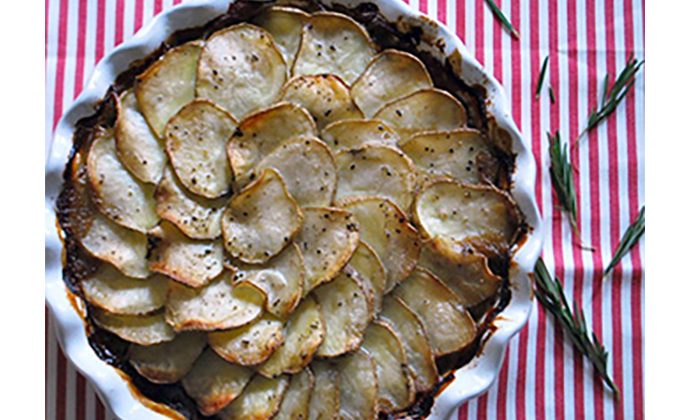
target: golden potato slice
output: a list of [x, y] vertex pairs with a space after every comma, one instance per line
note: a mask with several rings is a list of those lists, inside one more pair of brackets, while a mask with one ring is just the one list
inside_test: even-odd
[[195, 41], [179, 46], [168, 51], [156, 62], [137, 78], [135, 85], [135, 93], [140, 110], [155, 133], [160, 138], [164, 138], [164, 129], [169, 119], [174, 115], [185, 105], [194, 99], [198, 58], [202, 48], [201, 42]]
[[370, 144], [382, 145], [396, 147], [399, 139], [397, 133], [381, 121], [377, 120], [355, 119], [335, 122], [328, 125], [321, 130], [321, 137], [326, 144], [335, 152], [344, 151], [354, 149], [359, 149], [365, 145]]
[[327, 361], [314, 361], [311, 366], [315, 379], [315, 390], [317, 391], [312, 393], [309, 406], [309, 420], [318, 419], [338, 419], [340, 400], [340, 374], [337, 368], [332, 364]]
[[376, 252], [365, 242], [361, 239], [347, 266], [354, 270], [356, 274], [367, 294], [372, 297], [374, 308], [374, 313], [378, 313], [381, 309], [381, 305], [386, 286], [386, 274], [384, 266]]
[[302, 29], [302, 40], [292, 70], [292, 75], [310, 75], [330, 73], [338, 76], [350, 86], [364, 70], [369, 62], [376, 53], [376, 49], [367, 32], [361, 25], [352, 19], [342, 14], [330, 12], [318, 12], [313, 14]]
[[238, 397], [249, 382], [253, 373], [250, 369], [229, 363], [220, 357], [208, 347], [197, 360], [189, 372], [182, 380], [182, 386], [189, 396], [196, 401], [199, 411], [203, 414], [209, 416], [218, 412]]
[[279, 319], [269, 314], [264, 314], [263, 316], [244, 326], [224, 331], [209, 332], [208, 341], [212, 349], [222, 357], [229, 362], [247, 366], [254, 365], [264, 362], [284, 341], [283, 322]]
[[376, 373], [376, 364], [374, 360], [366, 351], [360, 349], [339, 359], [336, 365], [340, 375], [340, 400], [339, 417], [344, 420], [371, 420], [376, 419], [377, 411], [378, 381]]
[[404, 141], [416, 134], [423, 131], [432, 131], [451, 130], [465, 126], [467, 122], [467, 117], [465, 108], [457, 99], [445, 91], [433, 88], [421, 90], [387, 104], [376, 113], [374, 118], [384, 121], [399, 134], [400, 138]]
[[388, 413], [404, 409], [414, 401], [414, 384], [411, 376], [407, 370], [405, 354], [399, 339], [388, 325], [376, 321], [367, 328], [362, 348], [368, 352], [375, 361], [378, 384], [378, 407], [381, 412]]
[[439, 356], [458, 351], [464, 348], [474, 340], [477, 331], [475, 323], [468, 312], [464, 309], [457, 296], [437, 278], [424, 269], [416, 269], [406, 280], [395, 289], [393, 293], [403, 301], [419, 318], [422, 323], [427, 334], [435, 356]]
[[89, 149], [87, 161], [87, 170], [93, 201], [101, 212], [116, 223], [130, 229], [145, 233], [157, 224], [159, 219], [155, 211], [155, 201], [153, 197], [154, 188], [152, 185], [143, 183], [136, 178], [123, 166], [118, 157], [112, 129], [105, 130], [101, 129], [96, 132], [94, 140]]
[[370, 196], [380, 196], [390, 200], [403, 209], [408, 209], [413, 200], [416, 183], [415, 169], [411, 160], [398, 150], [388, 146], [374, 145], [366, 145], [359, 149], [339, 152], [336, 156], [336, 163], [338, 174], [338, 184], [335, 197], [336, 203], [345, 203], [351, 199]]
[[297, 373], [310, 363], [319, 346], [323, 341], [325, 333], [325, 328], [318, 305], [312, 297], [305, 297], [289, 319], [287, 325], [284, 344], [276, 350], [266, 362], [258, 367], [258, 371], [263, 375], [269, 377], [275, 377], [283, 373]]
[[136, 279], [126, 276], [109, 264], [101, 264], [98, 270], [89, 277], [80, 282], [81, 289], [86, 300], [92, 304], [113, 314], [132, 315], [138, 315], [150, 313], [164, 306], [168, 289], [168, 279], [160, 275], [155, 275], [146, 279]]
[[364, 117], [362, 113], [352, 100], [349, 88], [339, 77], [332, 74], [321, 74], [317, 75], [307, 75], [297, 76], [289, 80], [282, 89], [278, 100], [299, 104], [309, 111], [317, 124], [319, 131], [330, 123], [342, 120], [359, 119]]
[[309, 136], [297, 136], [285, 141], [258, 164], [253, 173], [259, 173], [266, 168], [274, 168], [280, 173], [290, 193], [301, 207], [327, 206], [332, 203], [337, 182], [334, 157], [328, 147], [321, 141], [315, 137]]
[[145, 346], [152, 345], [173, 340], [175, 337], [175, 332], [166, 322], [163, 314], [159, 313], [146, 315], [115, 315], [99, 309], [93, 309], [91, 312], [94, 322], [102, 328], [116, 335], [122, 339], [129, 342]]
[[511, 246], [517, 231], [519, 214], [516, 206], [508, 194], [488, 186], [466, 185], [448, 180], [437, 180], [418, 194], [414, 208], [414, 216], [423, 236], [432, 240], [434, 246], [440, 253], [458, 261], [463, 258], [472, 258], [476, 252], [486, 255], [495, 255], [507, 252]]
[[309, 412], [309, 405], [311, 397], [315, 384], [315, 378], [308, 366], [304, 369], [291, 377], [290, 383], [281, 403], [280, 409], [274, 418], [277, 420], [291, 420], [298, 419], [307, 420]]
[[279, 103], [249, 116], [240, 122], [238, 128], [228, 143], [227, 152], [234, 174], [237, 186], [242, 187], [256, 178], [259, 174], [254, 171], [259, 162], [286, 140], [292, 137], [300, 135], [315, 136], [317, 132], [316, 126], [308, 111], [298, 105], [290, 103]]
[[371, 117], [386, 104], [419, 90], [433, 87], [433, 82], [423, 63], [416, 57], [408, 53], [397, 50], [385, 50], [372, 59], [365, 70], [352, 86], [351, 94], [355, 102], [367, 117]]
[[406, 278], [416, 265], [421, 247], [421, 242], [416, 230], [408, 221], [404, 213], [389, 200], [377, 197], [368, 197], [352, 201], [345, 206], [346, 210], [351, 212], [360, 225], [361, 240], [370, 245], [380, 259], [386, 271], [386, 285], [385, 292], [392, 290], [395, 286]]
[[150, 346], [133, 345], [130, 349], [129, 360], [138, 373], [154, 383], [160, 384], [175, 383], [182, 379], [191, 369], [196, 359], [200, 356], [206, 345], [206, 336], [200, 332], [188, 332], [177, 335], [172, 341]]
[[274, 170], [269, 168], [264, 170], [258, 179], [232, 198], [223, 214], [221, 222], [224, 243], [227, 250], [233, 257], [247, 263], [264, 263], [277, 254], [287, 246], [300, 229], [303, 219], [302, 211], [289, 193], [281, 176]]
[[275, 415], [279, 408], [283, 397], [288, 387], [289, 379], [286, 375], [276, 378], [266, 378], [260, 375], [255, 375], [242, 392], [242, 394], [230, 404], [218, 413], [219, 419], [230, 419], [237, 420], [241, 419], [264, 420], [270, 419]]
[[115, 136], [118, 155], [124, 166], [136, 177], [143, 182], [156, 184], [161, 178], [167, 159], [163, 142], [153, 132], [139, 109], [135, 93], [130, 89], [121, 94], [117, 100], [117, 118], [115, 126]]
[[432, 390], [438, 379], [438, 373], [429, 340], [420, 319], [401, 301], [397, 297], [387, 296], [384, 300], [383, 309], [379, 316], [380, 320], [391, 328], [399, 339], [404, 350], [409, 368], [414, 378], [416, 392], [427, 392]]
[[288, 7], [276, 6], [268, 8], [257, 16], [254, 20], [255, 23], [269, 32], [273, 37], [276, 47], [280, 50], [288, 69], [291, 69], [300, 44], [302, 27], [303, 23], [308, 19], [309, 15], [300, 9]]
[[190, 239], [183, 234], [173, 225], [167, 222], [162, 222], [152, 233], [157, 239], [156, 244], [150, 255], [149, 264], [150, 270], [166, 275], [176, 281], [191, 287], [200, 287], [207, 284], [212, 279], [218, 276], [223, 271], [223, 247], [220, 241]]
[[359, 240], [358, 225], [353, 219], [352, 214], [341, 209], [331, 208], [305, 208], [304, 213], [304, 222], [301, 231], [294, 241], [299, 245], [304, 257], [306, 274], [303, 291], [304, 296], [317, 286], [330, 280], [342, 269], [349, 260], [357, 246]]
[[211, 102], [205, 100], [197, 99], [183, 107], [180, 111], [171, 118], [165, 129], [166, 150], [176, 174], [181, 182], [189, 191], [207, 198], [216, 198], [229, 192], [232, 176], [231, 170], [226, 153], [226, 144], [238, 124], [232, 116]]

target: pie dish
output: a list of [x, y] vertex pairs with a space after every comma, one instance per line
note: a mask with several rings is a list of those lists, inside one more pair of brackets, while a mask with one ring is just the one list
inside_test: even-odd
[[[496, 375], [508, 339], [525, 323], [531, 304], [528, 274], [540, 249], [540, 224], [531, 194], [534, 169], [524, 144], [502, 109], [504, 99], [494, 81], [485, 77], [460, 44], [441, 27], [394, 3], [280, 3], [239, 2], [183, 6], [164, 14], [98, 66], [88, 89], [61, 121], [47, 172], [47, 300], [58, 321], [61, 341], [69, 357], [92, 380], [111, 408], [122, 418], [145, 418], [157, 412], [170, 416], [236, 418], [293, 418], [320, 415], [350, 418], [446, 416], [453, 406], [486, 389]], [[57, 211], [61, 243], [56, 240], [54, 207]], [[64, 262], [54, 261], [62, 249]]]

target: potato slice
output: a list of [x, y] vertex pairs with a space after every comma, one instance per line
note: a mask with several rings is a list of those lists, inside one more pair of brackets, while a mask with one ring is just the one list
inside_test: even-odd
[[221, 220], [224, 243], [227, 250], [233, 257], [247, 263], [264, 263], [277, 254], [287, 246], [300, 229], [303, 219], [302, 211], [289, 193], [281, 176], [274, 170], [269, 168], [264, 170], [259, 178], [231, 199], [223, 215]]
[[345, 206], [346, 210], [351, 212], [360, 225], [361, 240], [370, 245], [380, 259], [386, 271], [386, 285], [385, 292], [392, 290], [395, 286], [406, 278], [416, 265], [421, 247], [420, 239], [416, 230], [408, 221], [404, 213], [389, 200], [377, 197], [369, 197], [352, 201]]
[[337, 368], [340, 374], [340, 400], [339, 417], [344, 420], [357, 420], [376, 419], [377, 411], [378, 381], [376, 373], [376, 364], [374, 360], [366, 351], [360, 349], [339, 359], [337, 363]]
[[411, 160], [398, 150], [388, 146], [374, 145], [366, 145], [359, 149], [339, 152], [336, 156], [336, 163], [338, 174], [338, 185], [335, 198], [336, 203], [344, 203], [353, 198], [372, 196], [380, 196], [390, 200], [403, 209], [408, 209], [411, 205], [416, 184], [415, 168]]
[[352, 214], [344, 210], [333, 208], [305, 208], [304, 213], [304, 222], [301, 230], [295, 241], [299, 245], [304, 257], [306, 273], [303, 291], [304, 296], [317, 286], [330, 280], [342, 269], [349, 260], [357, 246], [359, 240], [358, 225], [353, 219]]
[[423, 63], [413, 55], [402, 51], [389, 49], [382, 52], [372, 59], [364, 72], [352, 86], [351, 94], [354, 100], [367, 117], [371, 117], [386, 104], [419, 90], [433, 87], [433, 82]]
[[508, 194], [488, 186], [465, 185], [449, 180], [437, 180], [418, 194], [414, 208], [414, 216], [423, 236], [432, 240], [434, 246], [441, 254], [458, 261], [463, 258], [473, 258], [476, 252], [486, 255], [498, 255], [507, 252], [511, 246], [517, 231], [519, 214], [516, 206]]
[[171, 118], [166, 127], [165, 132], [166, 150], [176, 174], [181, 182], [189, 191], [207, 198], [216, 198], [229, 192], [232, 175], [226, 152], [226, 143], [238, 124], [232, 116], [211, 102], [205, 100], [197, 99], [183, 107], [180, 111]]
[[212, 279], [218, 276], [223, 271], [223, 247], [219, 241], [189, 239], [173, 225], [167, 222], [162, 222], [152, 233], [158, 240], [149, 258], [149, 267], [152, 271], [164, 274], [176, 281], [191, 287], [200, 287], [206, 285]]
[[335, 152], [358, 149], [368, 144], [382, 145], [396, 147], [399, 139], [397, 133], [381, 121], [377, 120], [355, 119], [335, 122], [328, 125], [321, 130], [321, 137], [326, 144]]
[[144, 280], [131, 278], [126, 276], [109, 264], [102, 264], [94, 274], [80, 282], [81, 289], [86, 300], [92, 304], [113, 314], [130, 315], [137, 315], [146, 314], [157, 310], [165, 305], [168, 288], [168, 279], [160, 275], [155, 275]]
[[229, 362], [247, 366], [254, 365], [264, 362], [285, 340], [283, 322], [279, 319], [269, 314], [264, 314], [263, 316], [244, 326], [224, 331], [211, 332], [208, 336], [209, 345], [222, 357]]
[[302, 28], [302, 40], [292, 70], [292, 75], [309, 75], [329, 73], [334, 74], [350, 85], [359, 77], [376, 53], [376, 49], [367, 32], [361, 25], [352, 19], [342, 14], [330, 12], [316, 12]]
[[365, 117], [352, 100], [348, 86], [338, 77], [332, 74], [320, 74], [318, 75], [302, 75], [290, 79], [282, 89], [278, 100], [299, 104], [309, 111], [317, 124], [319, 131], [330, 123], [342, 120], [355, 119]]
[[95, 309], [91, 311], [94, 322], [102, 328], [116, 335], [126, 341], [140, 345], [147, 346], [170, 341], [175, 338], [175, 332], [166, 322], [163, 314], [159, 313], [146, 315], [115, 315], [99, 309]]
[[285, 343], [275, 351], [266, 362], [258, 367], [258, 372], [267, 377], [275, 377], [283, 373], [297, 373], [310, 363], [319, 346], [323, 341], [325, 333], [325, 328], [318, 305], [312, 297], [307, 297], [301, 302], [288, 321], [285, 337]]
[[162, 384], [175, 383], [182, 379], [191, 369], [196, 359], [200, 356], [206, 345], [206, 336], [200, 332], [188, 332], [177, 335], [172, 341], [150, 346], [133, 345], [130, 349], [129, 360], [137, 372], [153, 383]]
[[438, 379], [438, 373], [429, 340], [420, 319], [401, 301], [397, 297], [387, 296], [384, 300], [383, 309], [380, 315], [380, 320], [391, 328], [399, 339], [404, 350], [409, 368], [414, 378], [416, 392], [427, 392], [433, 389]]
[[476, 325], [468, 312], [464, 309], [457, 296], [437, 278], [424, 269], [416, 269], [406, 280], [395, 289], [393, 293], [398, 297], [419, 317], [427, 334], [435, 356], [440, 356], [462, 350], [474, 340], [477, 332]]
[[282, 399], [287, 389], [289, 381], [288, 377], [284, 375], [277, 378], [266, 378], [260, 375], [255, 375], [243, 391], [239, 397], [221, 411], [218, 415], [220, 419], [231, 419], [235, 420], [240, 419], [267, 420], [273, 417], [279, 409]]
[[277, 48], [280, 50], [288, 69], [291, 69], [300, 44], [302, 27], [303, 23], [308, 19], [309, 15], [300, 9], [288, 7], [276, 6], [268, 8], [260, 14], [254, 20], [257, 25], [265, 29], [272, 35]]
[[114, 137], [113, 130], [100, 129], [96, 133], [88, 153], [87, 166], [88, 177], [93, 194], [93, 201], [101, 212], [116, 223], [130, 229], [145, 233], [157, 224], [159, 219], [155, 211], [155, 201], [153, 197], [154, 187], [139, 181], [123, 166], [118, 157]]
[[249, 368], [228, 363], [208, 347], [197, 360], [190, 371], [182, 380], [182, 386], [189, 396], [196, 401], [199, 411], [203, 414], [209, 416], [218, 412], [238, 397], [249, 382], [253, 373]]
[[317, 132], [316, 126], [308, 111], [300, 106], [290, 103], [279, 103], [249, 116], [240, 122], [238, 128], [228, 143], [227, 152], [234, 174], [237, 186], [242, 187], [255, 179], [259, 174], [254, 170], [261, 160], [274, 150], [282, 143], [289, 138], [300, 135], [315, 136]]
[[334, 157], [328, 147], [321, 141], [315, 137], [309, 136], [297, 136], [285, 141], [258, 164], [253, 173], [259, 173], [266, 168], [274, 168], [280, 173], [290, 193], [301, 207], [327, 206], [332, 203], [337, 182]]
[[311, 397], [315, 384], [315, 379], [310, 369], [307, 367], [291, 377], [290, 383], [281, 403], [280, 409], [274, 418], [276, 420], [291, 420], [298, 419], [307, 420], [309, 412], [309, 405]]
[[413, 380], [406, 367], [406, 360], [404, 351], [399, 339], [388, 325], [375, 321], [367, 329], [362, 347], [375, 360], [378, 384], [378, 408], [385, 413], [389, 413], [404, 409], [412, 403], [415, 397]]
[[388, 123], [399, 135], [403, 141], [422, 131], [432, 131], [451, 130], [465, 126], [467, 122], [467, 117], [465, 108], [457, 99], [445, 91], [433, 88], [421, 90], [387, 104], [376, 113], [374, 117]]
[[315, 377], [315, 389], [318, 392], [313, 392], [310, 400], [309, 409], [309, 420], [318, 419], [334, 419], [338, 418], [340, 402], [340, 374], [336, 367], [327, 361], [314, 361], [311, 366]]
[[386, 274], [384, 266], [376, 252], [365, 242], [361, 239], [347, 266], [354, 270], [367, 294], [372, 297], [374, 308], [374, 313], [378, 313], [381, 308], [382, 301], [386, 286]]
[[117, 118], [115, 126], [115, 133], [116, 145], [119, 158], [125, 167], [142, 182], [157, 184], [160, 179], [167, 161], [163, 142], [153, 132], [139, 109], [135, 93], [130, 88], [119, 96], [117, 102]]

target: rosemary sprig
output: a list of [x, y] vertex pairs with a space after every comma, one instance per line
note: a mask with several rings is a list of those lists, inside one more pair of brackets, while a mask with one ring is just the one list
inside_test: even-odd
[[619, 390], [612, 378], [607, 374], [608, 353], [594, 332], [589, 334], [583, 311], [575, 301], [572, 310], [563, 291], [562, 286], [558, 278], [552, 279], [542, 259], [538, 258], [535, 268], [535, 280], [536, 286], [535, 293], [537, 298], [544, 308], [553, 315], [556, 320], [567, 333], [576, 349], [592, 363], [595, 372], [612, 391], [617, 401], [619, 397]]
[[535, 91], [536, 98], [539, 98], [540, 94], [542, 88], [546, 73], [547, 67], [549, 60], [549, 56], [547, 55], [543, 61], [540, 71], [537, 85], [536, 92]]
[[519, 33], [511, 23], [505, 16], [499, 7], [495, 3], [493, 0], [486, 0], [486, 2], [494, 14], [504, 26], [508, 29], [512, 36], [518, 39], [520, 38]]
[[626, 230], [617, 248], [611, 261], [604, 272], [604, 277], [606, 277], [620, 261], [635, 245], [644, 234], [645, 230], [645, 208], [643, 205], [636, 219]]
[[555, 100], [555, 95], [552, 87], [550, 86], [548, 90], [549, 94], [550, 102], [553, 104], [555, 104], [556, 98]]

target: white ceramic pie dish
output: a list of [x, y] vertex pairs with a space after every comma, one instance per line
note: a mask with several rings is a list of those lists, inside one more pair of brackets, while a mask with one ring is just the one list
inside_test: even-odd
[[[158, 15], [152, 22], [98, 63], [86, 87], [76, 101], [63, 115], [56, 129], [46, 169], [45, 234], [45, 257], [46, 301], [56, 322], [57, 336], [66, 356], [93, 385], [104, 403], [119, 417], [125, 419], [150, 419], [163, 417], [143, 404], [131, 391], [127, 381], [121, 377], [115, 369], [100, 359], [89, 346], [83, 321], [68, 296], [62, 277], [62, 245], [56, 225], [55, 202], [62, 185], [62, 174], [69, 157], [75, 125], [80, 119], [93, 113], [96, 106], [118, 74], [125, 70], [131, 62], [144, 57], [153, 51], [171, 34], [177, 30], [200, 25], [224, 13], [234, 0], [201, 0], [187, 2]], [[497, 125], [508, 133], [512, 140], [512, 150], [516, 155], [512, 194], [525, 216], [525, 221], [531, 228], [514, 257], [510, 275], [512, 296], [508, 305], [494, 322], [495, 330], [485, 343], [479, 355], [455, 373], [455, 377], [436, 398], [429, 418], [444, 419], [460, 404], [486, 391], [498, 375], [508, 342], [526, 323], [533, 303], [530, 274], [542, 248], [542, 227], [534, 197], [535, 165], [530, 149], [518, 131], [509, 113], [504, 91], [495, 79], [484, 70], [470, 54], [462, 42], [444, 26], [421, 15], [399, 0], [338, 0], [334, 2], [348, 6], [355, 6], [366, 1], [376, 3], [384, 17], [393, 22], [408, 22], [422, 27], [425, 36], [432, 44], [422, 45], [422, 49], [431, 51], [436, 57], [449, 56], [456, 50], [462, 58], [460, 76], [470, 85], [481, 84], [487, 91], [487, 111], [496, 118]], [[438, 40], [442, 40], [443, 50], [438, 49]], [[334, 1], [324, 0], [326, 4]]]

